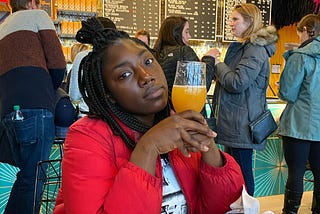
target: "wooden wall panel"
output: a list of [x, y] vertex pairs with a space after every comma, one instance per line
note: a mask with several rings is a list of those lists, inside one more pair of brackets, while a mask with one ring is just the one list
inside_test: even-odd
[[[272, 65], [280, 65], [280, 71], [282, 71], [284, 67], [285, 62], [283, 56], [282, 56], [286, 50], [285, 49], [285, 43], [299, 43], [299, 38], [297, 35], [296, 30], [296, 26], [294, 25], [290, 25], [292, 26], [287, 26], [280, 29], [279, 32], [279, 39], [276, 45], [276, 51], [274, 56], [270, 59], [271, 68], [272, 70]], [[278, 92], [278, 89], [276, 84], [279, 80], [281, 74], [273, 73], [270, 70], [270, 76], [269, 87], [267, 93], [267, 97], [272, 97], [277, 96]]]

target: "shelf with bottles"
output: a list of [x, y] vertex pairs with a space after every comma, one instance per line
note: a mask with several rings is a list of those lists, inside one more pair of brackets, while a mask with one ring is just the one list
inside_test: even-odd
[[57, 0], [56, 3], [58, 14], [61, 13], [60, 15], [73, 15], [75, 12], [77, 16], [80, 13], [84, 13], [82, 14], [86, 16], [91, 14], [89, 13], [96, 13], [97, 11], [97, 7], [98, 1], [96, 0]]
[[55, 26], [59, 37], [61, 41], [66, 59], [67, 62], [70, 62], [70, 51], [72, 44], [76, 43], [75, 36], [77, 32], [81, 27], [81, 21], [97, 15], [97, 10], [98, 0], [56, 0], [55, 4], [56, 12], [56, 17], [54, 21]]
[[58, 34], [60, 38], [70, 39], [74, 39], [76, 33], [81, 27], [81, 20], [73, 19], [61, 19], [61, 21], [57, 22], [55, 22], [56, 25], [56, 29]]
[[72, 39], [67, 39], [69, 40], [62, 41], [62, 47], [63, 53], [65, 57], [67, 63], [72, 63], [71, 58], [71, 48], [73, 45], [74, 44], [78, 42], [74, 39], [70, 40]]
[[54, 22], [57, 32], [59, 36], [60, 37], [68, 39], [73, 39], [76, 33], [81, 27], [81, 21], [97, 15], [97, 13], [95, 12], [72, 11], [66, 11], [57, 9], [57, 18]]

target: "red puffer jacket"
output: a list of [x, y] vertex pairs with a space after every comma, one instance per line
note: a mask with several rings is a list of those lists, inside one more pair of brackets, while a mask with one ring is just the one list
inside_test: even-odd
[[[101, 120], [84, 117], [72, 125], [68, 133], [64, 148], [65, 150], [62, 167], [63, 174], [62, 179], [62, 185], [57, 198], [54, 214], [68, 213], [83, 214], [97, 213], [120, 214], [135, 213], [160, 214], [162, 201], [162, 170], [160, 159], [157, 164], [156, 176], [153, 176], [137, 166], [128, 161], [131, 153], [119, 136], [113, 134], [109, 126]], [[223, 153], [226, 164], [220, 168], [212, 167], [201, 161], [201, 153], [193, 153], [191, 158], [184, 157], [177, 149], [169, 153], [169, 159], [187, 201], [189, 213], [209, 213], [222, 214], [229, 210], [229, 205], [239, 197], [244, 183], [240, 168], [231, 156]], [[132, 139], [139, 139], [140, 135], [121, 124]]]

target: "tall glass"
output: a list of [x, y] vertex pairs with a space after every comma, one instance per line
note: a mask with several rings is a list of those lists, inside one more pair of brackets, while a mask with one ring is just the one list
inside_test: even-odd
[[174, 108], [176, 112], [181, 112], [185, 110], [193, 110], [199, 112], [201, 111], [205, 103], [206, 99], [206, 64], [202, 62], [192, 61], [178, 61], [177, 66], [175, 78], [172, 90], [172, 101]]

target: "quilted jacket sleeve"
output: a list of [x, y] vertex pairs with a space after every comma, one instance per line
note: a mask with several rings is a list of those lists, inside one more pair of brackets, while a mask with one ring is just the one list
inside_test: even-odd
[[244, 182], [240, 167], [236, 162], [229, 154], [223, 153], [225, 160], [225, 166], [220, 168], [214, 167], [208, 165], [201, 161], [200, 174], [200, 181], [199, 190], [201, 193], [199, 198], [197, 211], [198, 210], [200, 211], [196, 213], [208, 213], [208, 209], [209, 210], [213, 211], [209, 213], [225, 213], [230, 210], [230, 204], [237, 200], [241, 195], [242, 189]]
[[[111, 129], [106, 129], [107, 125], [102, 121], [95, 123], [88, 123], [74, 124], [69, 131], [65, 145], [65, 153], [62, 167], [63, 175], [62, 194], [58, 198], [56, 213], [82, 214], [101, 213], [115, 214], [128, 213], [160, 213], [162, 196], [161, 193], [162, 179], [156, 177], [151, 175], [142, 169], [128, 162], [129, 152], [127, 152], [123, 142], [118, 141], [118, 136], [113, 135]], [[119, 145], [115, 149], [114, 145]], [[114, 154], [117, 149], [117, 155]], [[59, 209], [64, 211], [58, 212]], [[148, 198], [144, 197], [148, 194]]]

